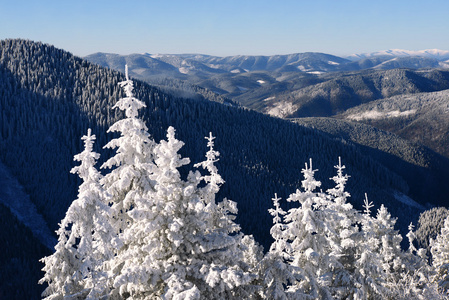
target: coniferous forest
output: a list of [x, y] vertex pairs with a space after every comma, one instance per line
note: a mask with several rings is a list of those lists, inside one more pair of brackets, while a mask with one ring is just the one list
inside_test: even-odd
[[[212, 101], [203, 96], [183, 98], [176, 93], [127, 78], [121, 73], [97, 66], [51, 46], [24, 40], [1, 40], [0, 73], [0, 159], [20, 182], [51, 230], [57, 230], [59, 241], [55, 249], [47, 249], [36, 241], [30, 229], [22, 227], [5, 205], [1, 207], [5, 220], [10, 220], [2, 233], [5, 255], [0, 274], [3, 278], [15, 270], [25, 275], [1, 282], [0, 293], [19, 299], [33, 299], [45, 289], [49, 299], [70, 295], [80, 298], [98, 299], [102, 297], [144, 299], [158, 296], [173, 299], [227, 298], [367, 299], [444, 297], [440, 292], [445, 289], [446, 222], [438, 227], [443, 232], [422, 250], [419, 233], [409, 223], [418, 224], [418, 217], [426, 209], [445, 202], [442, 193], [434, 193], [435, 197], [426, 197], [412, 189], [408, 180], [350, 142], [303, 126], [245, 109]], [[44, 273], [38, 271], [44, 264], [37, 259], [45, 257]], [[402, 199], [416, 200], [415, 206]]]

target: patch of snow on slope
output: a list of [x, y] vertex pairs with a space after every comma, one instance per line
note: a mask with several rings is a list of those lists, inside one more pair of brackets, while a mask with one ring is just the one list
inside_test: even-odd
[[423, 210], [425, 210], [425, 207], [420, 204], [412, 199], [406, 195], [397, 191], [393, 193], [393, 194], [396, 200], [409, 206], [417, 208]]
[[396, 110], [396, 111], [385, 112], [381, 112], [374, 110], [370, 111], [368, 111], [358, 114], [353, 114], [348, 116], [347, 119], [358, 121], [362, 120], [375, 119], [387, 118], [398, 117], [408, 116], [416, 113], [416, 110], [410, 110], [401, 112]]
[[263, 84], [267, 82], [263, 80], [258, 80], [257, 81], [259, 84]]
[[273, 100], [276, 98], [273, 96], [271, 97], [266, 98], [262, 101], [268, 101]]
[[269, 115], [282, 118], [294, 112], [298, 109], [298, 105], [294, 105], [290, 102], [283, 101], [276, 103], [275, 106], [267, 110], [267, 112]]
[[340, 65], [340, 63], [332, 61], [328, 61], [327, 63], [331, 65]]
[[162, 58], [167, 56], [168, 55], [158, 54], [153, 54], [149, 56], [152, 58], [157, 59]]
[[0, 163], [0, 202], [7, 206], [16, 217], [21, 222], [26, 226], [30, 228], [34, 236], [40, 240], [44, 245], [51, 249], [56, 245], [57, 241], [55, 237], [42, 216], [38, 212], [35, 205], [24, 191], [22, 187], [15, 177], [12, 176], [6, 166]]
[[444, 68], [449, 68], [449, 60], [444, 62], [439, 62], [439, 67]]
[[222, 65], [214, 64], [206, 64], [206, 66], [207, 66], [214, 69], [218, 69], [222, 68]]
[[310, 74], [319, 75], [325, 73], [321, 71], [311, 71], [306, 73]]
[[188, 69], [184, 67], [180, 67], [179, 70], [180, 73], [184, 74], [188, 74]]
[[236, 73], [240, 73], [242, 72], [238, 69], [234, 69], [229, 72], [236, 74]]

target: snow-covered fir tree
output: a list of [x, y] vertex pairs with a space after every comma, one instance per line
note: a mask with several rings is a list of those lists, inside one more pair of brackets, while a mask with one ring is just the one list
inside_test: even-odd
[[360, 236], [358, 226], [360, 215], [347, 200], [350, 195], [345, 188], [350, 175], [344, 174], [345, 166], [341, 164], [341, 159], [339, 156], [339, 164], [333, 167], [337, 170], [337, 175], [331, 178], [335, 182], [335, 187], [327, 190], [326, 200], [321, 208], [325, 216], [326, 232], [327, 238], [330, 248], [329, 256], [335, 261], [331, 271], [333, 275], [331, 287], [331, 292], [334, 297], [342, 298], [351, 297], [363, 297], [363, 291], [359, 287], [356, 276], [358, 270], [356, 264], [357, 254], [357, 248]]
[[[262, 262], [265, 297], [275, 299], [446, 299], [429, 280], [431, 270], [425, 262], [424, 250], [414, 248], [413, 243], [414, 233], [411, 229], [408, 235], [411, 247], [408, 251], [402, 251], [400, 245], [402, 238], [394, 226], [396, 221], [383, 205], [378, 209], [376, 217], [372, 217], [370, 209], [374, 206], [365, 198], [365, 213], [357, 211], [346, 201], [350, 194], [344, 190], [349, 176], [344, 174], [344, 167], [339, 159], [337, 175], [331, 178], [335, 183], [335, 187], [327, 190], [327, 193], [314, 191], [322, 184], [314, 179], [314, 170], [311, 163], [302, 170], [304, 177], [302, 184], [303, 191], [298, 190], [289, 196], [288, 201], [298, 202], [299, 206], [291, 208], [286, 213], [281, 209], [277, 195], [274, 199], [274, 209], [269, 210], [274, 222], [271, 232], [274, 242]], [[281, 217], [285, 213], [284, 222]]]
[[132, 221], [130, 226], [123, 231], [122, 238], [124, 245], [114, 260], [114, 265], [120, 266], [119, 274], [114, 281], [114, 287], [122, 297], [130, 296], [134, 299], [160, 297], [167, 299], [228, 299], [250, 298], [257, 290], [250, 285], [257, 278], [249, 272], [251, 267], [245, 261], [256, 263], [256, 259], [249, 259], [248, 255], [252, 250], [250, 241], [241, 234], [229, 235], [239, 229], [235, 223], [230, 227], [230, 219], [211, 196], [218, 191], [207, 185], [201, 189], [197, 188], [201, 179], [206, 177], [208, 184], [217, 185], [221, 180], [214, 180], [210, 178], [218, 177], [209, 154], [206, 164], [213, 174], [202, 177], [199, 172], [190, 172], [186, 181], [181, 178], [178, 168], [189, 163], [189, 159], [181, 157], [178, 153], [183, 143], [175, 138], [175, 129], [171, 126], [167, 132], [167, 139], [160, 142], [154, 149], [155, 165], [151, 173], [151, 179], [155, 182], [154, 189], [149, 191], [136, 203], [136, 207], [128, 213]]
[[434, 272], [433, 268], [428, 263], [428, 258], [426, 255], [426, 250], [421, 248], [417, 249], [414, 244], [416, 237], [413, 224], [409, 224], [409, 231], [406, 236], [409, 242], [409, 247], [407, 251], [403, 251], [400, 256], [402, 261], [401, 268], [389, 274], [387, 285], [391, 299], [417, 299], [421, 300], [430, 299], [446, 299], [448, 297], [438, 291], [438, 285], [431, 280]]
[[121, 136], [108, 143], [105, 147], [116, 149], [116, 154], [102, 166], [113, 169], [103, 177], [92, 167], [99, 155], [92, 152], [93, 137], [90, 133], [86, 137], [86, 150], [74, 158], [82, 161], [82, 165], [74, 169], [85, 182], [80, 186], [80, 199], [73, 202], [59, 230], [60, 242], [54, 255], [44, 259], [46, 276], [40, 281], [49, 283], [46, 294], [51, 300], [64, 297], [96, 299], [145, 299], [153, 297], [167, 299], [236, 299], [257, 297], [260, 289], [256, 284], [257, 276], [257, 266], [262, 257], [261, 249], [252, 237], [240, 233], [240, 227], [233, 221], [237, 212], [236, 202], [226, 199], [217, 203], [216, 196], [223, 181], [214, 164], [218, 159], [219, 153], [213, 149], [213, 135], [207, 137], [209, 150], [206, 155], [206, 161], [197, 164], [209, 173], [203, 176], [199, 171], [190, 172], [186, 179], [182, 179], [178, 169], [191, 161], [187, 158], [182, 158], [178, 152], [184, 143], [175, 138], [175, 129], [169, 126], [166, 139], [157, 144], [152, 140], [143, 121], [138, 118], [138, 110], [145, 105], [133, 96], [133, 85], [126, 71], [126, 81], [120, 83], [127, 95], [114, 106], [125, 111], [125, 118], [112, 125], [109, 131], [118, 132]]
[[101, 175], [94, 166], [99, 157], [98, 153], [93, 152], [94, 136], [89, 128], [87, 135], [82, 137], [85, 145], [84, 151], [74, 156], [74, 160], [82, 162], [79, 166], [74, 167], [70, 172], [78, 174], [83, 181], [79, 188], [78, 198], [69, 207], [65, 217], [61, 222], [57, 233], [59, 237], [58, 243], [55, 247], [55, 253], [48, 257], [43, 258], [45, 275], [39, 283], [47, 282], [48, 286], [43, 294], [48, 299], [60, 299], [71, 296], [77, 298], [86, 298], [95, 299], [99, 297], [97, 287], [105, 284], [105, 275], [102, 269], [103, 263], [113, 256], [113, 248], [117, 240], [109, 222], [109, 214], [108, 197], [100, 183]]
[[358, 255], [356, 263], [356, 267], [358, 271], [358, 281], [361, 285], [361, 290], [367, 299], [385, 298], [389, 297], [388, 280], [396, 280], [390, 276], [402, 268], [402, 255], [400, 245], [402, 238], [394, 228], [396, 220], [393, 219], [383, 204], [377, 212], [376, 218], [372, 218], [370, 209], [374, 206], [368, 200], [367, 195], [365, 195], [365, 209], [364, 213], [361, 217], [361, 240], [358, 241]]
[[431, 246], [432, 260], [433, 260], [432, 264], [435, 269], [436, 273], [433, 279], [433, 281], [437, 283], [440, 289], [444, 293], [449, 293], [449, 217], [447, 217], [444, 222], [444, 225], [441, 229], [440, 233], [435, 240], [431, 240]]
[[140, 100], [134, 97], [133, 88], [133, 82], [129, 79], [127, 65], [125, 71], [126, 80], [118, 84], [123, 88], [126, 97], [122, 98], [115, 104], [113, 108], [117, 108], [125, 112], [125, 118], [114, 123], [107, 131], [120, 133], [120, 137], [113, 139], [103, 147], [105, 148], [116, 149], [116, 154], [110, 158], [101, 166], [103, 169], [108, 168], [113, 169], [103, 177], [101, 182], [106, 190], [111, 195], [112, 211], [114, 215], [112, 220], [116, 233], [120, 233], [127, 227], [130, 220], [126, 212], [134, 207], [136, 199], [141, 198], [146, 191], [150, 190], [154, 184], [149, 178], [151, 168], [153, 164], [153, 150], [155, 143], [148, 132], [148, 129], [142, 119], [138, 117], [139, 110], [146, 105]]
[[287, 198], [288, 202], [298, 203], [299, 207], [294, 207], [288, 210], [284, 218], [285, 222], [285, 239], [290, 243], [289, 248], [291, 259], [291, 265], [298, 269], [303, 275], [304, 279], [287, 288], [291, 294], [306, 294], [313, 298], [332, 299], [328, 287], [332, 276], [329, 272], [329, 267], [332, 263], [329, 259], [328, 250], [328, 246], [325, 233], [326, 229], [324, 216], [319, 210], [325, 200], [324, 194], [315, 192], [317, 187], [321, 186], [321, 182], [314, 179], [314, 173], [317, 171], [312, 168], [312, 162], [310, 159], [310, 165], [305, 164], [305, 167], [302, 171], [304, 178], [302, 182], [303, 191], [298, 190]]
[[290, 254], [291, 252], [290, 244], [286, 239], [285, 230], [285, 226], [282, 221], [283, 217], [286, 213], [281, 207], [279, 201], [281, 200], [276, 193], [273, 199], [274, 209], [269, 209], [269, 213], [273, 216], [273, 225], [270, 232], [274, 240], [261, 263], [261, 271], [263, 275], [261, 283], [263, 286], [263, 298], [268, 299], [275, 299], [279, 300], [288, 299], [295, 297], [307, 298], [307, 294], [299, 287], [297, 283], [305, 279], [301, 269], [291, 265], [292, 258]]

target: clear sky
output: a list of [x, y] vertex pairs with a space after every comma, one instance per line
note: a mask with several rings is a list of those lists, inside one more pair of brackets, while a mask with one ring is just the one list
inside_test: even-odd
[[413, 50], [434, 49], [449, 50], [449, 0], [370, 0], [278, 0], [274, 1], [256, 0], [157, 0], [116, 1], [112, 0], [34, 0], [0, 0], [0, 39], [11, 38], [23, 38], [51, 44], [80, 56], [101, 52], [125, 54], [138, 53], [199, 53], [223, 56], [240, 54], [253, 55], [283, 54], [312, 51], [341, 55], [345, 55], [391, 49], [402, 49]]

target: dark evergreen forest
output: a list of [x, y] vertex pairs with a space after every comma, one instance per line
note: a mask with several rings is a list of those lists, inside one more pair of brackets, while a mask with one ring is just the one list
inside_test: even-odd
[[[237, 221], [245, 233], [254, 235], [257, 241], [266, 246], [271, 243], [269, 229], [272, 225], [272, 219], [267, 210], [273, 205], [271, 199], [275, 193], [284, 199], [299, 187], [302, 179], [301, 170], [309, 159], [313, 158], [313, 167], [318, 170], [316, 178], [323, 182], [323, 190], [333, 187], [329, 178], [335, 175], [334, 165], [338, 164], [338, 156], [342, 158], [350, 178], [347, 187], [352, 196], [350, 200], [359, 210], [362, 206], [365, 192], [378, 208], [383, 202], [393, 215], [399, 217], [398, 226], [404, 233], [409, 222], [416, 222], [421, 211], [396, 200], [393, 195], [393, 190], [408, 195], [410, 188], [406, 180], [383, 165], [376, 159], [363, 153], [357, 145], [303, 126], [246, 109], [209, 101], [203, 97], [183, 98], [167, 89], [163, 90], [140, 81], [134, 80], [136, 97], [145, 102], [146, 107], [142, 116], [156, 141], [164, 137], [167, 127], [172, 126], [176, 128], [177, 138], [185, 142], [181, 155], [190, 158], [193, 164], [202, 160], [207, 150], [205, 137], [211, 132], [216, 136], [215, 149], [220, 152], [220, 160], [217, 164], [219, 172], [226, 181], [220, 192], [220, 198], [226, 197], [237, 202], [239, 211]], [[0, 159], [18, 179], [53, 231], [72, 201], [76, 198], [79, 180], [68, 171], [74, 166], [73, 156], [82, 150], [81, 136], [90, 128], [97, 138], [95, 151], [101, 153], [100, 163], [112, 154], [100, 149], [113, 135], [106, 133], [107, 128], [122, 116], [112, 107], [122, 94], [117, 83], [124, 80], [124, 74], [92, 64], [69, 53], [49, 45], [23, 40], [5, 40], [0, 42]], [[36, 260], [47, 252], [40, 245], [28, 246], [33, 237], [30, 232], [17, 234], [20, 224], [12, 218], [6, 207], [0, 206], [3, 215], [12, 220], [2, 227], [2, 240], [18, 240], [16, 244], [2, 242], [0, 278], [8, 276], [9, 266], [17, 262], [29, 269], [32, 274], [21, 281], [24, 287], [35, 286], [39, 276], [35, 275], [42, 265]], [[423, 199], [416, 199], [425, 206], [427, 202], [438, 203], [441, 199]], [[29, 252], [23, 260], [14, 246]], [[37, 295], [40, 287], [32, 291]]]

